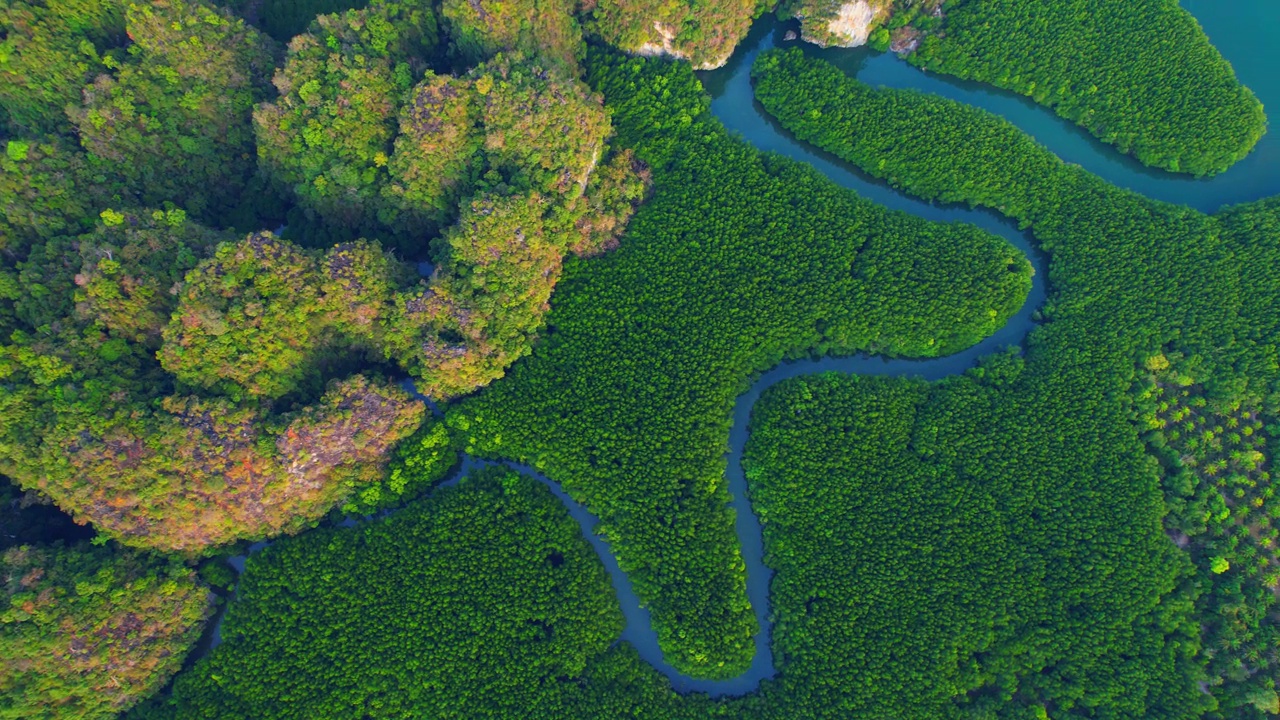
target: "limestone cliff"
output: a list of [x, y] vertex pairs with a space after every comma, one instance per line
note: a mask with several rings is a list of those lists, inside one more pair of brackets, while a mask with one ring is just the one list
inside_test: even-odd
[[665, 2], [658, 0], [601, 0], [584, 4], [585, 27], [609, 43], [625, 51], [643, 55], [663, 55], [689, 60], [696, 69], [713, 69], [723, 65], [746, 34], [753, 19], [769, 7], [758, 0], [728, 0], [712, 3], [699, 3], [688, 0]]
[[806, 0], [796, 8], [795, 13], [802, 21], [802, 38], [806, 41], [825, 47], [856, 47], [866, 44], [870, 34], [892, 14], [893, 0], [852, 0], [845, 2], [829, 0]]

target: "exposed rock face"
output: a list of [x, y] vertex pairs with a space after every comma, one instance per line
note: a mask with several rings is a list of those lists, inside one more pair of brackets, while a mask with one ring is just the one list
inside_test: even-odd
[[[582, 21], [584, 30], [599, 37], [607, 43], [629, 53], [651, 56], [664, 56], [686, 60], [697, 70], [713, 69], [725, 64], [740, 41], [746, 36], [754, 19], [764, 7], [756, 0], [582, 0]], [[844, 0], [822, 0], [826, 2], [839, 2]]]
[[[675, 46], [675, 38], [678, 30], [673, 26], [656, 20], [653, 24], [654, 31], [660, 42], [654, 41], [645, 42], [634, 50], [635, 54], [648, 57], [659, 56], [665, 56], [685, 60], [691, 60], [691, 54], [686, 50]], [[727, 47], [722, 55], [706, 59], [693, 65], [695, 70], [711, 70], [723, 66], [728, 60], [736, 46], [735, 44]]]
[[843, 41], [835, 44], [845, 47], [857, 47], [866, 43], [872, 28], [876, 15], [875, 11], [866, 0], [857, 0], [840, 6], [835, 18], [828, 23], [828, 32]]
[[653, 27], [661, 42], [647, 41], [635, 49], [635, 54], [647, 57], [662, 56], [668, 56], [688, 60], [688, 54], [675, 48], [673, 43], [676, 28], [655, 20]]
[[893, 3], [889, 0], [854, 0], [840, 4], [818, 1], [806, 3], [796, 14], [802, 19], [802, 38], [806, 41], [825, 47], [857, 47], [866, 44], [870, 35], [891, 13]]
[[921, 34], [915, 27], [909, 26], [904, 26], [894, 30], [892, 35], [890, 49], [891, 51], [900, 55], [904, 55], [912, 53], [919, 47]]

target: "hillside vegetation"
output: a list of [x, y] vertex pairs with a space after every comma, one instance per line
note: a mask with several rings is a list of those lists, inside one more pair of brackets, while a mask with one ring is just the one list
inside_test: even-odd
[[[768, 2], [688, 0], [0, 0], [0, 718], [178, 720], [494, 718], [1097, 720], [1260, 720], [1280, 714], [1280, 511], [1272, 483], [1280, 430], [1280, 199], [1204, 213], [1148, 200], [1066, 164], [999, 117], [921, 93], [872, 89], [797, 51], [763, 52], [753, 68], [756, 97], [778, 126], [920, 200], [984, 208], [1022, 227], [1049, 259], [1046, 278], [1011, 244], [970, 224], [931, 222], [869, 202], [802, 163], [757, 150], [716, 120], [694, 70], [724, 65]], [[777, 12], [800, 17], [808, 39], [905, 53], [921, 66], [1028, 94], [1147, 164], [1204, 177], [1249, 153], [1266, 127], [1262, 109], [1176, 0], [1013, 2], [1009, 0], [788, 0]], [[760, 374], [786, 360], [856, 354], [891, 358], [945, 380], [794, 377], [761, 394], [746, 429], [738, 399]], [[724, 471], [739, 450], [771, 577], [768, 613], [748, 600], [747, 574]], [[1024, 343], [965, 366], [1012, 317], [1031, 330]], [[598, 517], [600, 538], [585, 537], [561, 488]], [[740, 697], [673, 693], [672, 685], [741, 692]], [[526, 477], [499, 462], [524, 462], [547, 477]], [[487, 468], [440, 486], [463, 463]], [[215, 637], [215, 595], [229, 604]]]
[[[745, 461], [751, 500], [765, 527], [766, 561], [773, 569], [774, 658], [781, 674], [752, 695], [718, 701], [676, 695], [625, 647], [588, 650], [582, 670], [520, 698], [525, 717], [1012, 718], [1107, 716], [1129, 718], [1249, 717], [1268, 703], [1269, 677], [1209, 664], [1197, 622], [1213, 618], [1219, 593], [1205, 580], [1253, 577], [1233, 554], [1228, 569], [1180, 552], [1163, 534], [1162, 468], [1144, 448], [1132, 384], [1150, 372], [1132, 359], [1153, 357], [1137, 341], [1198, 348], [1207, 402], [1224, 412], [1253, 403], [1274, 414], [1276, 371], [1246, 328], [1268, 326], [1260, 308], [1273, 289], [1260, 269], [1256, 297], [1224, 292], [1233, 266], [1267, 267], [1269, 204], [1211, 217], [1142, 200], [1062, 164], [996, 117], [912, 93], [871, 90], [795, 53], [762, 56], [756, 75], [767, 108], [787, 92], [809, 126], [787, 115], [802, 131], [849, 139], [841, 118], [859, 119], [859, 128], [915, 123], [930, 110], [934, 133], [900, 134], [921, 162], [933, 148], [922, 139], [951, 136], [977, 145], [958, 162], [933, 165], [963, 179], [980, 162], [995, 184], [969, 186], [974, 197], [1004, 198], [1008, 208], [1041, 208], [1049, 217], [1030, 229], [1053, 252], [1053, 296], [1024, 353], [998, 353], [964, 375], [937, 383], [830, 376], [789, 380], [768, 391], [754, 410]], [[606, 500], [634, 514], [663, 489], [658, 483], [634, 501], [597, 478], [660, 479], [654, 468], [706, 467], [719, 475], [726, 421], [706, 412], [693, 432], [679, 425], [716, 385], [688, 383], [700, 366], [677, 353], [686, 343], [660, 343], [679, 313], [645, 311], [674, 303], [664, 277], [674, 268], [699, 268], [698, 302], [751, 279], [754, 253], [768, 251], [770, 303], [782, 303], [795, 286], [809, 302], [771, 307], [767, 326], [747, 336], [767, 339], [790, 313], [815, 306], [824, 295], [822, 277], [788, 280], [783, 240], [737, 246], [732, 274], [719, 277], [716, 263], [691, 262], [710, 239], [677, 227], [676, 208], [697, 192], [713, 193], [731, 211], [727, 187], [754, 187], [712, 179], [758, 166], [809, 190], [814, 205], [793, 201], [810, 218], [858, 202], [787, 161], [764, 158], [720, 133], [687, 66], [601, 55], [588, 59], [592, 77], [610, 98], [621, 88], [615, 122], [655, 172], [654, 197], [639, 212], [620, 251], [586, 264], [571, 263], [545, 342], [503, 382], [448, 413], [447, 424], [476, 452], [520, 457], [538, 463], [603, 516], [606, 535], [643, 593], [651, 567], [683, 569], [691, 581], [715, 569], [694, 553], [707, 547], [665, 532], [661, 566], [636, 563], [637, 542]], [[286, 705], [264, 703], [254, 692], [214, 688], [212, 664], [200, 664], [165, 712], [228, 707], [243, 701], [264, 717], [289, 717]], [[1116, 266], [1122, 251], [1163, 258], [1167, 280], [1216, 300], [1186, 307], [1152, 303], [1141, 264]], [[1077, 203], [1059, 208], [1034, 205], [1044, 187], [1026, 188], [1056, 167], [1072, 174]], [[696, 485], [673, 483], [683, 511], [650, 524], [677, 530], [695, 521]], [[522, 665], [484, 664], [474, 681], [492, 686], [525, 676]], [[1208, 248], [1205, 234], [1178, 246], [1180, 222], [1228, 226]], [[501, 718], [510, 712], [498, 695], [457, 712]], [[682, 338], [703, 338], [698, 355], [721, 358], [713, 334], [685, 324]], [[313, 661], [296, 655], [271, 676], [308, 676]], [[708, 310], [721, 317], [753, 296], [739, 290]], [[656, 619], [686, 599], [673, 593], [649, 601]], [[1205, 337], [1222, 330], [1222, 316], [1238, 318], [1232, 343]], [[221, 656], [227, 668], [256, 656], [248, 646]], [[632, 356], [659, 358], [631, 376], [604, 362], [626, 369]], [[319, 603], [283, 610], [273, 617], [309, 618]], [[1133, 284], [1101, 284], [1097, 274], [1124, 272]], [[725, 418], [738, 385], [722, 391], [719, 417]], [[1105, 262], [1066, 264], [1079, 252], [1100, 254]], [[810, 240], [803, 252], [817, 262], [828, 245]], [[973, 261], [951, 256], [950, 283]], [[348, 583], [344, 562], [335, 562], [329, 582]], [[1116, 237], [1133, 237], [1135, 247], [1108, 249]], [[810, 347], [843, 348], [837, 334]], [[277, 632], [264, 625], [250, 632], [265, 641]], [[865, 258], [876, 240], [868, 238], [852, 258]], [[691, 442], [667, 442], [708, 437], [700, 457]], [[960, 299], [952, 287], [928, 296]], [[744, 323], [764, 313], [740, 312], [735, 322]], [[586, 378], [562, 368], [593, 368]], [[661, 413], [676, 401], [683, 415]], [[1092, 222], [1118, 223], [1090, 232]], [[694, 168], [706, 182], [687, 181]]]
[[[272, 43], [222, 9], [176, 0], [120, 9], [125, 37], [119, 56], [104, 56], [79, 105], [66, 106], [72, 126], [35, 125], [44, 109], [26, 114], [38, 134], [6, 140], [0, 183], [0, 230], [7, 263], [0, 273], [0, 315], [4, 328], [0, 470], [111, 537], [139, 547], [198, 554], [222, 544], [300, 530], [381, 480], [389, 450], [421, 423], [423, 405], [381, 375], [410, 372], [419, 390], [443, 401], [494, 381], [535, 342], [566, 253], [593, 255], [612, 247], [645, 191], [647, 169], [630, 154], [611, 151], [609, 115], [568, 66], [499, 53], [458, 76], [432, 71], [440, 24], [432, 9], [388, 1], [318, 19], [291, 43], [274, 82], [281, 96], [256, 105], [275, 59]], [[264, 190], [295, 204], [287, 233], [307, 247], [265, 231], [246, 234], [214, 227], [251, 220], [261, 206], [241, 198]], [[51, 42], [76, 43], [107, 8], [27, 7]], [[436, 273], [423, 281], [408, 264], [365, 234], [435, 263]], [[6, 67], [43, 58], [44, 46], [22, 44], [9, 54]]]
[[0, 717], [45, 720], [112, 718], [160, 688], [178, 669], [212, 609], [213, 595], [197, 582], [194, 572], [180, 565], [129, 552], [119, 553], [101, 549], [67, 549], [56, 545], [48, 547], [15, 546], [0, 553], [0, 656]]

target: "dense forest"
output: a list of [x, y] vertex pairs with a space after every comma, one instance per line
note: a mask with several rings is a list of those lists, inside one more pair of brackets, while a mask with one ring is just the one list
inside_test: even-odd
[[1120, 3], [1103, 0], [1059, 0], [1044, 3], [998, 0], [786, 0], [778, 5], [779, 16], [799, 18], [803, 40], [825, 47], [871, 46], [879, 51], [893, 50], [921, 69], [988, 84], [1029, 97], [1148, 166], [1202, 177], [1220, 173], [1250, 153], [1268, 126], [1261, 102], [1236, 79], [1234, 69], [1211, 44], [1194, 17], [1174, 0], [1138, 0]]
[[[1030, 286], [1030, 264], [1005, 242], [968, 226], [933, 224], [884, 210], [843, 191], [803, 166], [763, 155], [727, 134], [708, 113], [692, 75], [660, 75], [649, 84], [632, 87], [631, 75], [642, 68], [612, 56], [593, 63], [590, 77], [611, 99], [621, 138], [654, 170], [655, 193], [631, 223], [626, 244], [616, 253], [571, 270], [564, 298], [549, 321], [550, 335], [531, 362], [520, 365], [494, 391], [464, 402], [447, 422], [470, 436], [469, 453], [528, 461], [562, 483], [601, 518], [603, 531], [651, 608], [666, 654], [677, 667], [694, 674], [736, 676], [751, 656], [753, 625], [742, 591], [742, 575], [722, 478], [730, 408], [751, 377], [787, 356], [864, 351], [928, 358], [960, 350], [996, 330], [1020, 307]], [[663, 130], [648, 141], [641, 131], [659, 124]]]
[[[1189, 466], [1220, 462], [1242, 494], [1227, 486], [1226, 504], [1246, 506], [1248, 475], [1263, 471], [1256, 445], [1232, 440], [1215, 428], [1252, 419], [1255, 413], [1274, 418], [1280, 406], [1280, 364], [1277, 360], [1275, 303], [1280, 281], [1271, 270], [1280, 262], [1280, 245], [1275, 242], [1279, 206], [1272, 200], [1226, 210], [1215, 217], [1152, 201], [1114, 187], [1058, 159], [1005, 121], [958, 103], [910, 91], [875, 90], [796, 50], [760, 55], [755, 68], [757, 97], [790, 131], [923, 198], [988, 206], [1025, 224], [1052, 257], [1050, 273], [1056, 291], [1043, 312], [1048, 323], [1030, 338], [1026, 367], [1008, 393], [988, 412], [1014, 415], [998, 426], [972, 422], [951, 432], [929, 428], [931, 455], [944, 451], [959, 473], [980, 478], [980, 484], [1033, 482], [1026, 470], [1034, 466], [1037, 479], [1065, 470], [1071, 482], [1089, 482], [1087, 497], [1112, 496], [1094, 522], [1132, 502], [1107, 533], [1073, 534], [1104, 542], [1113, 549], [1166, 544], [1159, 523], [1167, 505], [1158, 493], [1163, 486], [1175, 511], [1166, 521], [1178, 534], [1203, 535], [1205, 520], [1223, 521], [1212, 497], [1200, 492], [1203, 509], [1185, 507], [1201, 481]], [[1230, 566], [1240, 540], [1229, 526], [1204, 538], [1191, 598], [1198, 596], [1203, 620], [1213, 624], [1209, 685], [1224, 712], [1273, 706], [1276, 667], [1267, 650], [1250, 652], [1272, 632], [1265, 608], [1271, 601], [1248, 588], [1265, 580], [1259, 560]], [[1215, 420], [1207, 427], [1192, 425], [1197, 444], [1148, 456], [1143, 441], [1158, 449], [1169, 448], [1170, 438], [1151, 435], [1155, 412], [1180, 412], [1194, 396]], [[1047, 452], [1046, 437], [1036, 433], [1019, 443], [1019, 428], [1032, 417], [1037, 427], [1052, 427], [1063, 448], [1038, 462], [974, 461], [996, 450], [966, 454], [963, 439], [1001, 438], [998, 457]], [[1179, 371], [1173, 385], [1197, 389], [1184, 404], [1154, 396], [1146, 372]], [[1152, 547], [1145, 558], [1128, 555], [1115, 573], [1168, 554]], [[1088, 617], [1095, 628], [1122, 613], [1114, 607]], [[1079, 561], [1091, 565], [1099, 561], [1077, 547]], [[1163, 608], [1176, 601], [1171, 585], [1166, 587]], [[1145, 532], [1138, 532], [1137, 517], [1146, 517]]]
[[[723, 66], [767, 4], [758, 0], [440, 0], [0, 0], [0, 658], [0, 718], [940, 718], [1247, 718], [1280, 715], [1280, 626], [1272, 615], [1280, 583], [1280, 503], [1271, 486], [1280, 440], [1280, 201], [1268, 200], [1208, 215], [1148, 200], [1062, 162], [1008, 122], [919, 92], [874, 90], [795, 50], [764, 53], [752, 71], [759, 103], [787, 130], [914, 197], [987, 208], [1020, 224], [1050, 257], [1049, 296], [1026, 343], [941, 382], [812, 375], [774, 385], [753, 408], [743, 464], [770, 571], [771, 647], [760, 648], [724, 472], [735, 399], [763, 372], [785, 360], [856, 354], [934, 360], [973, 346], [1004, 326], [1028, 299], [1034, 268], [1009, 242], [976, 227], [888, 211], [795, 161], [757, 150], [719, 123], [693, 69]], [[1248, 153], [1266, 128], [1260, 104], [1176, 1], [1015, 3], [999, 0], [870, 2], [866, 41], [923, 67], [1027, 94], [1150, 166], [1199, 175], [1218, 173]], [[736, 678], [763, 651], [778, 672], [738, 698], [679, 693], [620, 636], [624, 616], [606, 567], [546, 482], [587, 508], [641, 602], [673, 671], [704, 681]], [[850, 4], [795, 0], [776, 7], [816, 43], [853, 45], [831, 28]], [[455, 477], [464, 456], [531, 465], [544, 479], [496, 464]]]
[[[1055, 277], [1063, 277], [1027, 352], [993, 356], [968, 374], [931, 386], [918, 381], [828, 377], [790, 381], [771, 390], [755, 408], [746, 459], [752, 501], [765, 526], [767, 561], [774, 570], [775, 653], [782, 674], [753, 696], [714, 703], [701, 696], [677, 697], [624, 648], [597, 648], [576, 682], [546, 683], [521, 705], [525, 716], [772, 717], [1052, 717], [1243, 717], [1271, 706], [1270, 679], [1255, 666], [1231, 674], [1229, 660], [1213, 665], [1195, 619], [1213, 611], [1212, 579], [1231, 576], [1219, 561], [1184, 555], [1162, 533], [1162, 473], [1144, 451], [1131, 384], [1166, 368], [1159, 353], [1144, 355], [1141, 369], [1131, 359], [1143, 319], [1142, 283], [1118, 286], [1103, 315], [1080, 313], [1078, 293], [1105, 289], [1089, 273], [1116, 271], [1112, 265], [1082, 264], [1078, 282], [1057, 263], [1095, 235], [1081, 233], [1087, 221], [1128, 214], [1144, 247], [1159, 248], [1170, 236], [1148, 240], [1147, 232], [1181, 221], [1227, 223], [1221, 243], [1240, 252], [1275, 249], [1257, 242], [1271, 215], [1266, 203], [1213, 218], [1143, 200], [1079, 173], [1074, 187], [1092, 189], [1096, 204], [1071, 226], [1081, 202], [1032, 232], [1053, 249]], [[509, 443], [579, 437], [620, 447], [633, 433], [598, 434], [585, 402], [558, 412], [556, 395], [531, 382], [569, 375], [533, 371], [559, 357], [584, 363], [591, 354], [569, 354], [588, 319], [609, 315], [610, 306], [587, 293], [618, 287], [629, 257], [646, 270], [701, 267], [678, 253], [669, 261], [642, 251], [648, 243], [659, 247], [674, 216], [661, 210], [694, 189], [689, 182], [667, 183], [701, 156], [679, 139], [635, 143], [655, 172], [654, 196], [635, 217], [621, 251], [571, 268], [546, 341], [502, 383], [448, 414], [446, 422], [477, 451], [519, 457]], [[734, 139], [716, 140], [695, 80], [681, 67], [604, 55], [591, 58], [590, 75], [611, 101], [622, 139], [659, 121], [692, 128], [724, 161]], [[1010, 157], [1022, 159], [1036, 183], [1050, 163], [1076, 174], [994, 117], [951, 105], [925, 106], [972, 138], [993, 138], [967, 156], [1021, 173]], [[289, 717], [281, 706], [228, 706], [252, 695], [210, 685], [212, 662], [201, 664], [161, 712], [216, 718], [221, 713]], [[831, 101], [803, 117], [829, 117], [841, 106], [911, 122], [908, 109], [933, 98], [853, 86], [826, 88]], [[778, 88], [810, 93], [824, 68], [790, 54], [765, 56], [757, 67], [762, 97]], [[1214, 383], [1214, 408], [1273, 403], [1275, 372], [1263, 369]], [[1192, 267], [1182, 267], [1175, 253], [1162, 266], [1188, 288], [1218, 279], [1199, 254], [1225, 251], [1191, 245]], [[571, 460], [544, 452], [527, 456], [572, 487]], [[260, 655], [228, 648], [213, 653], [227, 667], [258, 667]], [[273, 672], [246, 669], [245, 677], [307, 675], [312, 662], [302, 657]], [[505, 716], [497, 694], [456, 711], [458, 715]], [[1016, 177], [991, 190], [1018, 208]], [[1243, 332], [1233, 363], [1273, 349], [1251, 347]], [[494, 667], [483, 683], [522, 676], [520, 667]], [[624, 560], [626, 535], [605, 529]], [[362, 708], [383, 697], [371, 691], [350, 700]], [[630, 385], [651, 413], [653, 391]], [[307, 618], [319, 609], [294, 609], [272, 616]], [[1249, 298], [1217, 312], [1249, 314]], [[613, 374], [596, 372], [589, 387], [596, 393]], [[1205, 378], [1223, 357], [1198, 360]], [[597, 477], [610, 446], [595, 446]], [[516, 404], [540, 396], [539, 415]], [[1179, 322], [1175, 314], [1145, 328], [1158, 339], [1160, 322]], [[638, 335], [625, 328], [610, 350]], [[317, 607], [328, 606], [323, 588], [313, 595]], [[529, 431], [510, 421], [527, 412]], [[1215, 696], [1200, 693], [1199, 680], [1208, 680]], [[1070, 351], [1083, 336], [1090, 353]], [[826, 80], [851, 82], [830, 68]], [[865, 93], [842, 105], [851, 88]], [[1172, 326], [1194, 339], [1193, 326]], [[1010, 155], [985, 160], [998, 147]], [[704, 281], [700, 299], [717, 286]], [[663, 382], [647, 371], [644, 383]]]
[[[579, 80], [500, 53], [461, 76], [437, 75], [427, 66], [439, 36], [433, 11], [386, 2], [317, 20], [308, 33], [293, 39], [274, 81], [282, 96], [257, 105], [272, 67], [272, 44], [240, 20], [203, 4], [173, 3], [132, 6], [117, 18], [105, 6], [27, 8], [50, 43], [17, 48], [18, 61], [39, 64], [59, 41], [88, 43], [82, 11], [100, 9], [103, 28], [116, 22], [133, 43], [84, 90], [85, 107], [67, 106], [74, 128], [52, 122], [54, 99], [27, 92], [29, 108], [14, 104], [9, 122], [34, 136], [6, 141], [3, 199], [7, 253], [5, 316], [11, 335], [5, 349], [0, 467], [23, 486], [39, 490], [107, 535], [140, 547], [198, 553], [220, 544], [300, 529], [381, 475], [387, 452], [422, 420], [421, 403], [377, 376], [382, 368], [414, 374], [420, 390], [442, 400], [489, 383], [532, 346], [566, 253], [595, 254], [611, 247], [643, 193], [648, 171], [629, 154], [608, 150], [608, 113]], [[232, 195], [266, 187], [297, 202], [293, 211], [313, 251], [271, 234], [214, 230], [198, 221], [232, 213], [232, 225], [255, 215]], [[362, 232], [383, 236], [392, 248], [433, 259], [437, 270], [424, 280]], [[247, 157], [256, 137], [258, 160], [229, 176], [220, 156]], [[127, 103], [119, 92], [143, 76], [168, 79], [137, 86]], [[197, 51], [178, 53], [173, 32]], [[81, 151], [63, 137], [78, 126]], [[110, 95], [110, 112], [92, 104]]]
[[538, 705], [545, 687], [563, 684], [582, 673], [588, 659], [606, 650], [621, 629], [621, 616], [603, 568], [560, 502], [534, 480], [497, 467], [465, 478], [457, 486], [444, 488], [387, 519], [355, 527], [319, 530], [252, 555], [222, 628], [223, 642], [197, 672], [180, 676], [173, 691], [180, 703], [146, 708], [130, 717], [245, 718], [337, 718], [359, 709], [385, 717], [511, 717]]
[[[581, 37], [567, 56], [528, 57], [545, 39], [496, 35], [469, 57], [463, 45], [440, 46], [441, 26], [463, 38], [469, 19], [390, 1], [302, 23], [310, 28], [285, 48], [224, 8], [180, 0], [142, 5], [87, 0], [65, 3], [4, 3], [0, 83], [5, 125], [0, 180], [0, 316], [5, 342], [0, 351], [0, 467], [25, 493], [5, 482], [6, 547], [44, 539], [74, 542], [86, 533], [35, 527], [36, 519], [65, 523], [49, 501], [96, 530], [98, 545], [118, 543], [193, 559], [241, 539], [254, 540], [310, 527], [336, 506], [364, 512], [402, 501], [433, 482], [389, 476], [388, 463], [448, 470], [452, 442], [437, 424], [422, 426], [424, 404], [386, 376], [414, 373], [419, 388], [442, 400], [490, 382], [532, 346], [566, 252], [589, 256], [610, 250], [645, 192], [648, 172], [631, 154], [610, 150], [608, 114], [576, 76]], [[90, 718], [117, 711], [162, 685], [194, 642], [203, 618], [187, 615], [159, 651], [148, 643], [115, 645], [112, 661], [147, 670], [108, 678], [120, 695], [86, 706], [83, 690], [31, 679], [49, 666], [5, 680], [5, 693], [26, 693], [8, 716], [27, 717], [31, 707], [48, 703]], [[30, 642], [67, 642], [49, 627], [5, 624], [4, 638], [26, 653], [49, 654]], [[64, 632], [92, 619], [93, 606], [65, 605]], [[275, 36], [300, 9], [266, 3]], [[146, 624], [165, 602], [139, 596], [136, 616]], [[144, 569], [118, 573], [118, 601]], [[265, 230], [283, 219], [298, 226], [287, 240]], [[10, 585], [5, 605], [24, 606], [22, 583]], [[105, 547], [77, 565], [115, 562]], [[411, 262], [425, 259], [436, 271], [421, 279]], [[71, 548], [28, 555], [49, 564]]]
[[1204, 34], [1195, 19], [1174, 0], [1138, 0], [1116, 3], [1093, 0], [1057, 0], [1047, 3], [1028, 3], [1017, 0], [959, 0], [947, 3], [942, 31], [926, 35], [909, 61], [928, 70], [995, 85], [1033, 98], [1147, 165], [1202, 176], [1221, 172], [1249, 153], [1267, 129], [1262, 105], [1249, 89], [1239, 83], [1232, 68]]
[[[1035, 433], [1012, 434], [1019, 426], [1052, 419], [1053, 405], [1019, 400], [1028, 369], [1017, 355], [996, 356], [973, 373], [931, 386], [919, 381], [828, 375], [792, 380], [770, 389], [755, 407], [745, 464], [754, 505], [762, 515], [773, 578], [777, 648], [789, 661], [778, 684], [783, 697], [804, 697], [808, 716], [933, 718], [1052, 717], [1188, 718], [1208, 704], [1193, 683], [1196, 628], [1187, 615], [1189, 563], [1158, 532], [1158, 509], [1149, 492], [1135, 493], [1111, 478], [1063, 478], [1062, 469], [1080, 459], [1027, 442]], [[825, 676], [849, 678], [829, 690], [812, 679]]]
[[[473, 454], [530, 460], [559, 480], [602, 518], [602, 528], [653, 613], [661, 641], [674, 665], [703, 676], [735, 676], [751, 657], [754, 617], [749, 613], [722, 476], [729, 408], [752, 374], [787, 356], [872, 349], [889, 354], [937, 356], [965, 347], [999, 327], [1021, 305], [1030, 284], [1030, 264], [1007, 243], [969, 226], [934, 224], [879, 208], [795, 163], [765, 156], [727, 134], [707, 112], [705, 97], [687, 67], [596, 55], [590, 75], [607, 94], [620, 93], [613, 106], [621, 137], [654, 172], [654, 194], [630, 223], [626, 245], [601, 259], [574, 263], [538, 353], [487, 393], [450, 411], [445, 422]], [[202, 689], [177, 685], [174, 698], [180, 714], [239, 700], [240, 690], [216, 692], [202, 680]], [[229, 643], [213, 653], [235, 667], [257, 662]], [[295, 659], [273, 674], [306, 677], [309, 660]], [[648, 143], [639, 131], [658, 119], [670, 127]], [[775, 197], [773, 216], [754, 214], [760, 197]], [[252, 715], [268, 712], [253, 704], [236, 712]], [[610, 662], [636, 663], [632, 656], [611, 657]], [[586, 373], [565, 373], [567, 364], [586, 369]], [[227, 710], [199, 710], [210, 717]], [[405, 463], [400, 475], [415, 475]], [[197, 673], [215, 672], [207, 663]]]
[[1271, 483], [1273, 462], [1279, 451], [1280, 424], [1267, 424], [1257, 402], [1211, 404], [1195, 377], [1197, 360], [1173, 353], [1149, 357], [1134, 388], [1141, 413], [1140, 426], [1150, 449], [1162, 464], [1167, 511], [1165, 526], [1179, 547], [1186, 548], [1201, 569], [1206, 589], [1199, 606], [1204, 630], [1204, 654], [1211, 676], [1221, 678], [1236, 701], [1273, 714], [1280, 713], [1280, 697], [1271, 683], [1248, 681], [1255, 672], [1273, 677], [1280, 665], [1276, 647], [1280, 629], [1271, 613], [1280, 579], [1275, 547], [1280, 531], [1271, 526], [1280, 514]]
[[195, 573], [178, 561], [167, 561], [132, 552], [93, 548], [33, 547], [25, 546], [7, 548], [0, 556], [0, 575], [5, 587], [0, 603], [0, 653], [6, 661], [0, 666], [0, 717], [38, 720], [111, 717], [158, 690], [168, 676], [175, 672], [212, 610], [213, 594], [197, 581]]

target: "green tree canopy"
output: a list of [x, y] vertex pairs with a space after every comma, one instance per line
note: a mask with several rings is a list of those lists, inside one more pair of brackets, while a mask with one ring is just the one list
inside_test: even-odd
[[120, 48], [126, 44], [124, 5], [120, 0], [63, 0], [55, 2], [4, 0], [0, 4], [0, 70], [0, 118], [13, 133], [39, 136], [71, 132], [65, 108], [79, 105], [82, 88], [98, 74], [122, 59]]
[[305, 211], [316, 215], [347, 240], [362, 234], [375, 234], [379, 227], [396, 228], [396, 211], [380, 202], [381, 191], [388, 181], [386, 165], [392, 151], [402, 99], [422, 74], [437, 42], [436, 16], [430, 9], [400, 2], [373, 2], [368, 8], [318, 17], [309, 30], [290, 41], [286, 63], [273, 79], [281, 97], [258, 107], [254, 113], [261, 166], [268, 175], [291, 190]]
[[991, 84], [1026, 95], [1090, 131], [1105, 142], [1151, 166], [1201, 176], [1220, 173], [1249, 153], [1267, 129], [1262, 103], [1237, 80], [1234, 70], [1209, 40], [1193, 16], [1175, 0], [1134, 0], [1118, 3], [1101, 0], [1065, 0], [1046, 3], [1028, 3], [1017, 0], [963, 0], [948, 3], [944, 31], [927, 37], [909, 60], [927, 70]]
[[249, 396], [277, 397], [291, 391], [312, 367], [318, 341], [319, 281], [315, 259], [289, 242], [281, 241], [269, 233], [257, 233], [238, 242], [221, 244], [214, 255], [188, 273], [182, 286], [179, 305], [164, 331], [164, 343], [159, 355], [163, 367], [185, 383], [234, 395], [241, 389]]
[[0, 717], [27, 720], [94, 720], [112, 718], [159, 689], [179, 668], [212, 611], [213, 596], [189, 568], [131, 551], [54, 547], [17, 546], [0, 552], [0, 657]]
[[83, 104], [68, 111], [93, 165], [114, 177], [146, 206], [175, 201], [200, 218], [217, 220], [236, 204], [256, 166], [251, 113], [254, 103], [265, 97], [273, 64], [272, 51], [255, 30], [223, 10], [187, 0], [168, 0], [127, 6], [126, 30], [131, 40], [126, 58], [85, 88]]
[[442, 0], [440, 12], [447, 25], [456, 60], [466, 65], [472, 65], [489, 59], [500, 52], [513, 52], [536, 56], [570, 76], [576, 76], [585, 48], [575, 13], [577, 3], [572, 0]]

